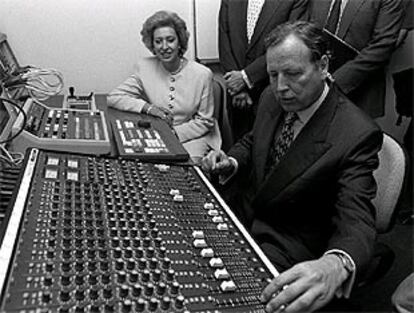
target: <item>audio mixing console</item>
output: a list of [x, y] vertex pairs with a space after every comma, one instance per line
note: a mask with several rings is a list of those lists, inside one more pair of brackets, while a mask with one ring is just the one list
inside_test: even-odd
[[140, 115], [140, 117], [135, 119], [128, 118], [116, 119], [112, 120], [112, 128], [119, 155], [125, 158], [138, 158], [142, 160], [171, 161], [187, 161], [189, 158], [189, 154], [182, 146], [170, 127], [163, 120]]
[[[22, 133], [12, 141], [11, 148], [15, 151], [24, 152], [27, 147], [35, 147], [63, 151], [68, 151], [91, 154], [105, 154], [109, 153], [111, 149], [107, 125], [104, 112], [100, 111], [76, 110], [71, 109], [51, 108], [28, 99], [23, 108], [27, 115], [27, 122]], [[22, 126], [22, 117], [20, 114], [13, 126], [13, 129], [16, 133]]]
[[90, 312], [217, 312], [258, 313], [265, 312], [259, 297], [263, 289], [277, 272], [197, 167], [148, 163], [132, 159], [115, 159], [30, 149], [27, 153], [19, 190], [16, 195], [2, 241], [0, 255], [1, 312], [50, 312], [67, 313]]

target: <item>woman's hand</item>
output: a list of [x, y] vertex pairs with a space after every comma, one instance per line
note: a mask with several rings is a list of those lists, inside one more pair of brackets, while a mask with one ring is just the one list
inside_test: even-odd
[[166, 121], [169, 126], [171, 127], [173, 123], [173, 119], [172, 112], [167, 109], [163, 108], [153, 105], [152, 105], [146, 110], [146, 114], [149, 115], [160, 118]]
[[172, 127], [173, 123], [173, 113], [169, 110], [165, 108], [160, 107], [159, 109], [165, 114], [165, 117], [162, 119], [166, 120], [170, 127]]

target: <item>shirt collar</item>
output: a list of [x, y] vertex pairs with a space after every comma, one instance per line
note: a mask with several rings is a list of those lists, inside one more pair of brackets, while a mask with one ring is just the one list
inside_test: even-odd
[[324, 87], [323, 91], [318, 99], [310, 106], [303, 110], [299, 111], [296, 112], [298, 116], [298, 121], [303, 124], [306, 124], [313, 115], [321, 105], [325, 99], [329, 91], [329, 87], [328, 87], [327, 83], [324, 83]]

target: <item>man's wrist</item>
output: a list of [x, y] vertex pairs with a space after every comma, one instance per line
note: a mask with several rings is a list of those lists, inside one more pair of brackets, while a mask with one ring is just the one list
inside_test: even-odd
[[339, 253], [329, 253], [331, 254], [327, 254], [327, 256], [333, 256], [338, 262], [339, 266], [343, 269], [343, 273], [345, 274], [345, 280], [352, 274], [353, 270], [350, 268], [348, 260], [346, 260], [346, 256], [343, 255]]
[[241, 70], [241, 73], [243, 80], [248, 88], [251, 89], [253, 88], [253, 84], [252, 83], [248, 77], [245, 71], [246, 70]]

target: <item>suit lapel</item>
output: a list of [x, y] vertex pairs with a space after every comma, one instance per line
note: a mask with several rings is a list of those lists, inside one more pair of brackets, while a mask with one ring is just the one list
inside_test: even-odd
[[[269, 0], [265, 0], [263, 7], [259, 15], [253, 34], [250, 43], [249, 48], [255, 45], [262, 35], [264, 29], [273, 16], [277, 11], [277, 9], [282, 1]], [[247, 13], [245, 15], [245, 24], [246, 26]], [[249, 1], [243, 1], [247, 3]], [[247, 11], [247, 7], [245, 11], [246, 13]]]
[[258, 191], [253, 203], [254, 207], [261, 207], [274, 198], [280, 197], [283, 193], [283, 190], [303, 173], [307, 169], [311, 166], [330, 148], [331, 144], [326, 142], [326, 138], [330, 127], [330, 124], [336, 109], [336, 102], [333, 101], [336, 96], [331, 87], [330, 91], [324, 102], [321, 106], [304, 127], [292, 144], [285, 156], [269, 175], [267, 179], [259, 186]]
[[366, 0], [349, 0], [344, 10], [340, 24], [338, 32], [338, 37], [343, 38], [346, 34], [353, 20], [357, 15], [357, 12]]
[[312, 18], [312, 22], [314, 22], [320, 25], [324, 26], [326, 23], [331, 3], [332, 0], [315, 0], [314, 3], [315, 8], [312, 11], [313, 15]]
[[261, 136], [260, 144], [257, 145], [257, 149], [255, 151], [254, 159], [256, 160], [257, 180], [259, 182], [263, 181], [265, 173], [265, 168], [270, 147], [273, 143], [274, 134], [276, 130], [280, 123], [280, 119], [282, 111], [280, 106], [273, 106], [271, 107], [275, 109], [270, 111], [266, 118], [261, 121], [261, 125], [262, 129], [260, 132]]

